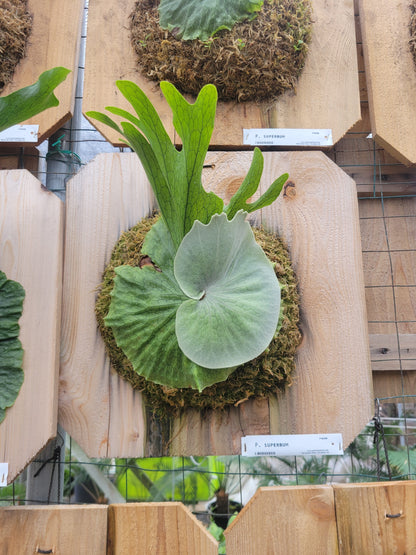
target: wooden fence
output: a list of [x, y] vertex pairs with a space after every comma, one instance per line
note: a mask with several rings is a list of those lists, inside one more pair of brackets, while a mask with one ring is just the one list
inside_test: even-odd
[[[352, 554], [371, 555], [415, 553], [416, 547], [416, 481], [309, 486], [284, 486], [260, 488], [250, 501], [225, 532], [227, 555], [295, 555], [312, 553], [322, 555]], [[215, 555], [218, 551], [218, 544], [191, 512], [180, 503], [141, 503], [81, 506], [9, 507], [0, 509], [0, 554], [17, 555], [24, 553], [50, 553], [64, 555], [78, 553], [99, 554], [160, 555]]]

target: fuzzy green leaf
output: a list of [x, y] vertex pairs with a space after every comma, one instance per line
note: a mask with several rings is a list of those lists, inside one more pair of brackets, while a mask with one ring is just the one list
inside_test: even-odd
[[237, 366], [255, 358], [265, 350], [275, 334], [280, 310], [280, 287], [272, 266], [261, 248], [256, 242], [249, 223], [245, 221], [246, 212], [239, 211], [231, 222], [225, 214], [215, 215], [207, 226], [197, 221], [183, 240], [177, 252], [174, 263], [174, 272], [177, 281], [187, 298], [178, 309], [176, 319], [176, 332], [180, 348], [195, 363], [208, 368], [221, 368], [229, 366]]
[[65, 80], [70, 70], [63, 67], [56, 67], [42, 73], [39, 77], [38, 81], [31, 85], [18, 90], [4, 97], [0, 97], [0, 132], [12, 126], [20, 123], [51, 107], [57, 106], [59, 102], [53, 92], [56, 87]]
[[23, 382], [23, 372], [22, 368], [23, 354], [21, 343], [18, 337], [20, 330], [18, 322], [21, 316], [23, 308], [23, 302], [25, 294], [23, 287], [17, 282], [7, 279], [6, 275], [0, 271], [0, 422], [5, 418], [5, 409], [13, 405]]
[[253, 19], [261, 8], [264, 0], [161, 0], [159, 7], [160, 26], [172, 32], [175, 36], [184, 40], [197, 39], [205, 41], [222, 29], [231, 29], [238, 22], [248, 19]]
[[280, 193], [284, 184], [288, 178], [288, 174], [283, 174], [271, 184], [267, 191], [256, 201], [252, 203], [245, 202], [257, 191], [263, 170], [264, 163], [264, 159], [261, 151], [257, 147], [254, 149], [252, 162], [249, 171], [240, 187], [230, 200], [230, 202], [224, 210], [229, 220], [233, 219], [235, 215], [239, 210], [243, 210], [249, 213], [269, 205], [276, 200]]
[[223, 208], [223, 201], [213, 193], [208, 193], [203, 189], [201, 178], [203, 166], [214, 124], [217, 95], [215, 87], [209, 84], [202, 89], [194, 104], [188, 103], [172, 85], [165, 82], [161, 83], [161, 88], [172, 110], [174, 125], [183, 143], [183, 147], [179, 152], [172, 143], [156, 111], [143, 91], [135, 84], [129, 81], [117, 81], [118, 88], [133, 107], [138, 117], [130, 114], [116, 107], [107, 107], [108, 111], [127, 120], [121, 123], [121, 128], [107, 115], [96, 112], [88, 112], [87, 115], [105, 123], [120, 132], [139, 157], [151, 184], [161, 212], [176, 250], [196, 218], [206, 224], [214, 213], [220, 213]]
[[201, 390], [214, 383], [225, 380], [234, 368], [208, 370], [197, 365], [188, 359], [178, 346], [175, 330], [175, 322], [177, 309], [186, 299], [173, 274], [173, 259], [175, 249], [163, 220], [159, 220], [148, 233], [142, 251], [149, 255], [161, 271], [157, 271], [151, 267], [135, 268], [128, 266], [117, 267], [109, 313], [105, 319], [106, 325], [110, 326], [117, 343], [131, 362], [135, 371], [151, 381], [170, 387], [188, 387]]

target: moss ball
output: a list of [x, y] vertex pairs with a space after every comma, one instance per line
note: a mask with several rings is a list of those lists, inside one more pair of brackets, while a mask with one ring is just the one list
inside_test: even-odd
[[283, 390], [292, 383], [292, 375], [294, 368], [294, 356], [301, 339], [299, 328], [299, 302], [296, 279], [286, 247], [278, 236], [263, 229], [253, 229], [256, 239], [265, 252], [271, 262], [275, 264], [275, 271], [282, 288], [283, 317], [281, 329], [266, 351], [255, 359], [237, 368], [225, 381], [206, 388], [201, 392], [188, 388], [169, 388], [149, 381], [135, 372], [129, 360], [117, 346], [111, 329], [105, 326], [104, 319], [109, 310], [111, 299], [110, 294], [113, 287], [114, 269], [118, 266], [126, 264], [136, 267], [148, 263], [149, 259], [140, 253], [146, 234], [157, 220], [157, 217], [145, 218], [130, 230], [122, 234], [113, 251], [110, 262], [104, 272], [103, 279], [96, 303], [96, 314], [99, 328], [105, 343], [110, 360], [115, 370], [135, 388], [143, 392], [147, 403], [156, 414], [177, 415], [185, 408], [206, 409], [220, 409], [243, 402], [251, 398], [263, 398], [274, 394], [279, 390]]
[[138, 0], [130, 17], [131, 42], [141, 71], [149, 78], [158, 82], [162, 80], [170, 81], [183, 93], [197, 95], [203, 85], [211, 83], [216, 86], [220, 100], [255, 101], [273, 100], [287, 90], [294, 89], [299, 75], [304, 65], [311, 36], [312, 14], [310, 0], [265, 0], [255, 20], [238, 23], [230, 30], [221, 30], [207, 41], [195, 40], [180, 40], [159, 26], [158, 0]]
[[20, 59], [24, 57], [27, 39], [31, 31], [32, 25], [32, 18], [30, 14], [27, 10], [27, 0], [0, 0], [0, 92], [11, 80], [16, 67]]

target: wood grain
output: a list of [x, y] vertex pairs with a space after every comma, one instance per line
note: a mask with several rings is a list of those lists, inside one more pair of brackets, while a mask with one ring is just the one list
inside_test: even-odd
[[[138, 69], [130, 42], [129, 23], [129, 16], [133, 9], [136, 0], [119, 0], [111, 2], [104, 0], [90, 0], [88, 14], [88, 28], [84, 79], [83, 110], [84, 114], [90, 110], [105, 111], [105, 106], [115, 106], [131, 111], [131, 106], [118, 90], [115, 83], [119, 79], [130, 80], [138, 84], [155, 105], [159, 115], [169, 135], [173, 140], [174, 134], [170, 110], [156, 83], [142, 78]], [[116, 145], [123, 145], [117, 132], [91, 119], [91, 123], [97, 128], [108, 141]]]
[[63, 204], [55, 195], [48, 191], [26, 170], [0, 171], [0, 268], [8, 277], [21, 283], [26, 291], [22, 316], [20, 320], [20, 337], [24, 351], [23, 368], [25, 376], [23, 385], [14, 405], [6, 411], [6, 417], [0, 426], [0, 461], [9, 463], [9, 483], [13, 480], [50, 439], [56, 435], [57, 423], [57, 400], [62, 281], [63, 243]]
[[112, 250], [121, 233], [130, 228], [153, 209], [154, 200], [143, 170], [135, 154], [113, 155], [101, 154], [70, 181], [67, 188], [65, 258], [60, 387], [59, 418], [62, 425], [90, 456], [106, 457], [115, 456], [143, 456], [144, 424], [141, 394], [135, 391], [111, 369], [97, 325], [94, 310], [96, 297], [104, 269], [109, 262]]
[[335, 515], [333, 489], [329, 486], [281, 486], [275, 487], [260, 488], [249, 502], [225, 531], [227, 555], [257, 555], [261, 553], [277, 555], [294, 555], [310, 553], [318, 553], [336, 555], [338, 551], [337, 546], [337, 531]]
[[[372, 395], [357, 208], [354, 183], [321, 153], [266, 153], [262, 189], [288, 169], [295, 184], [273, 208], [260, 214], [261, 220], [282, 233], [290, 248], [298, 276], [302, 298], [303, 340], [297, 359], [295, 384], [279, 403], [279, 409], [270, 408], [265, 400], [245, 403], [222, 414], [215, 413], [202, 417], [192, 411], [173, 423], [161, 454], [148, 441], [160, 443], [160, 438], [146, 438], [141, 397], [112, 372], [95, 322], [94, 307], [97, 288], [113, 247], [120, 234], [152, 209], [153, 203], [146, 177], [134, 154], [103, 154], [74, 177], [68, 185], [60, 401], [60, 423], [90, 456], [134, 456], [166, 454], [196, 455], [240, 453], [240, 435], [259, 433], [303, 433], [342, 432], [347, 446], [372, 416]], [[211, 153], [207, 157], [203, 178], [205, 188], [228, 194], [247, 172], [251, 158], [251, 153]]]
[[355, 553], [365, 555], [411, 553], [416, 550], [415, 529], [416, 514], [415, 509], [416, 481], [400, 482], [361, 484], [334, 485], [335, 502], [339, 540], [339, 555]]
[[[323, 3], [319, 0], [312, 0], [313, 10], [313, 34], [306, 65], [296, 88], [296, 93], [290, 92], [283, 95], [274, 103], [254, 103], [219, 102], [216, 123], [211, 143], [213, 148], [241, 147], [243, 143], [243, 128], [287, 127], [292, 128], [331, 128], [335, 144], [360, 117], [359, 90], [355, 36], [355, 25], [353, 0], [339, 2]], [[170, 111], [156, 84], [150, 81], [138, 71], [134, 53], [129, 40], [129, 17], [135, 0], [119, 0], [110, 4], [104, 0], [90, 0], [83, 111], [102, 110], [109, 105], [129, 107], [115, 87], [115, 79], [129, 79], [134, 81], [146, 92], [164, 121], [170, 121]], [[121, 144], [117, 133], [96, 122], [92, 121], [106, 138], [115, 145]], [[169, 125], [168, 132], [173, 134], [173, 128]]]
[[416, 160], [416, 132], [414, 124], [416, 109], [416, 100], [414, 92], [416, 87], [416, 71], [409, 45], [410, 36], [409, 27], [411, 14], [408, 0], [360, 0], [359, 4], [363, 41], [363, 45], [372, 132], [375, 140], [398, 160], [407, 165], [414, 164]]
[[36, 81], [41, 73], [56, 66], [62, 66], [71, 70], [65, 81], [56, 88], [56, 95], [59, 100], [59, 106], [51, 108], [24, 122], [39, 125], [38, 144], [50, 136], [71, 117], [75, 99], [75, 88], [76, 84], [84, 0], [55, 0], [51, 2], [47, 0], [28, 0], [28, 11], [33, 15], [32, 31], [29, 37], [26, 55], [19, 63], [14, 74], [12, 82], [2, 91], [1, 96], [7, 95], [23, 87], [30, 85]]
[[322, 153], [293, 153], [281, 153], [278, 159], [266, 152], [264, 176], [260, 186], [263, 193], [271, 177], [288, 170], [290, 183], [275, 203], [262, 211], [261, 220], [265, 226], [278, 232], [288, 244], [293, 264], [297, 275], [301, 300], [301, 329], [304, 338], [297, 352], [295, 383], [284, 395], [278, 395], [277, 413], [271, 413], [272, 433], [302, 433], [341, 432], [346, 447], [370, 419], [372, 411], [372, 390], [360, 236], [358, 220], [358, 206], [354, 182]]
[[218, 545], [215, 539], [183, 504], [174, 502], [167, 503], [134, 503], [109, 505], [108, 555], [122, 555], [126, 554], [139, 555], [178, 555], [183, 554], [216, 555], [218, 551]]
[[12, 507], [0, 508], [0, 554], [5, 555], [14, 555], [48, 553], [63, 555], [71, 555], [75, 553], [96, 554], [106, 554], [107, 524], [107, 507], [102, 505], [78, 506], [51, 506], [25, 507]]

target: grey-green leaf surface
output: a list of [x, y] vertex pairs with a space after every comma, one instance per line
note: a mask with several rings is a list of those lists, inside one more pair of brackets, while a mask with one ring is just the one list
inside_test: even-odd
[[176, 334], [180, 348], [190, 360], [201, 366], [212, 368], [220, 368], [239, 365], [253, 359], [266, 349], [276, 332], [280, 309], [280, 287], [272, 265], [255, 239], [249, 223], [245, 221], [246, 213], [240, 210], [230, 222], [225, 214], [214, 215], [209, 224], [205, 225], [197, 221], [183, 240], [176, 254], [174, 265], [174, 272], [177, 282], [188, 299], [179, 306], [176, 317]]
[[6, 417], [6, 408], [13, 405], [21, 387], [24, 378], [22, 369], [23, 351], [19, 337], [20, 328], [18, 322], [21, 316], [23, 308], [23, 302], [25, 294], [23, 287], [18, 283], [8, 279], [4, 273], [0, 271], [0, 422]]
[[171, 141], [156, 111], [143, 91], [135, 84], [129, 81], [117, 81], [117, 87], [134, 108], [137, 117], [115, 107], [107, 107], [109, 112], [128, 120], [119, 125], [106, 115], [94, 111], [86, 114], [108, 125], [119, 132], [138, 155], [149, 179], [163, 217], [176, 250], [186, 233], [190, 230], [195, 218], [207, 224], [212, 215], [223, 211], [223, 201], [213, 193], [209, 193], [204, 190], [201, 180], [203, 165], [208, 148], [214, 125], [217, 96], [216, 88], [211, 85], [204, 86], [193, 105], [188, 103], [171, 83], [161, 82], [161, 88], [172, 110], [174, 125], [184, 145], [179, 152]]
[[161, 0], [159, 7], [160, 26], [172, 32], [175, 36], [184, 40], [197, 39], [205, 41], [222, 29], [231, 29], [238, 22], [248, 19], [253, 19], [261, 8], [264, 0]]
[[173, 274], [173, 257], [176, 252], [165, 224], [160, 219], [147, 235], [142, 251], [149, 255], [160, 270], [147, 266], [141, 269], [128, 266], [117, 267], [109, 313], [105, 319], [106, 325], [110, 326], [117, 343], [131, 362], [135, 371], [149, 380], [170, 387], [188, 387], [201, 390], [217, 382], [225, 380], [234, 368], [224, 368], [215, 370], [203, 368], [189, 360], [178, 346], [175, 330], [176, 313], [178, 308], [186, 299]]
[[51, 107], [59, 105], [59, 102], [53, 92], [56, 87], [65, 80], [70, 70], [63, 67], [56, 67], [42, 73], [34, 84], [18, 90], [4, 97], [0, 97], [0, 132], [12, 126], [20, 123]]

